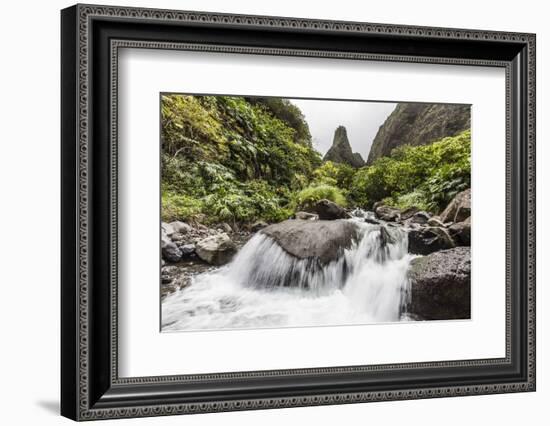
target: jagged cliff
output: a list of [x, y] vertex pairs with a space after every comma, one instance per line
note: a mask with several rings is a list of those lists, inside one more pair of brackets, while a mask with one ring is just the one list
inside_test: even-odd
[[388, 117], [380, 128], [372, 143], [367, 162], [368, 165], [372, 164], [377, 158], [389, 155], [394, 148], [407, 144], [413, 146], [426, 145], [447, 136], [454, 136], [463, 131], [470, 128], [470, 105], [433, 104], [411, 103], [402, 103], [397, 105], [395, 109]]
[[323, 161], [331, 161], [335, 163], [345, 163], [357, 168], [364, 166], [364, 161], [359, 153], [353, 153], [347, 136], [347, 132], [345, 126], [339, 126], [335, 132], [333, 142], [331, 147], [324, 156]]

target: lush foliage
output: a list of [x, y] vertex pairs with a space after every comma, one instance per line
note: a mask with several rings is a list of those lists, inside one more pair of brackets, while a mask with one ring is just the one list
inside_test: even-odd
[[344, 190], [350, 187], [352, 183], [355, 172], [355, 170], [352, 166], [345, 164], [340, 164], [330, 161], [326, 161], [318, 168], [313, 173], [315, 183], [336, 186]]
[[202, 222], [235, 222], [248, 223], [258, 220], [277, 222], [289, 217], [297, 210], [308, 209], [320, 199], [328, 199], [342, 206], [371, 207], [373, 203], [380, 200], [403, 209], [412, 206], [436, 212], [444, 208], [456, 193], [470, 186], [470, 131], [423, 146], [401, 146], [372, 164], [357, 170], [349, 165], [320, 160], [320, 155], [312, 146], [309, 129], [301, 110], [287, 100], [278, 98], [258, 98], [218, 96], [163, 95], [161, 101], [162, 127], [162, 219], [167, 221], [176, 220], [196, 220]]
[[319, 154], [311, 147], [311, 138], [307, 124], [298, 109], [287, 101], [276, 102], [272, 100], [251, 102], [242, 97], [163, 95], [162, 100], [162, 176], [163, 220], [200, 218], [207, 221], [226, 221], [247, 222], [259, 219], [275, 221], [285, 219], [292, 213], [288, 208], [291, 201], [291, 191], [300, 190], [311, 181], [314, 171], [321, 163]]
[[382, 157], [375, 161], [371, 166], [360, 169], [354, 176], [350, 191], [350, 198], [360, 205], [371, 206], [375, 201], [383, 200], [387, 203], [402, 208], [414, 206], [427, 209], [436, 212], [444, 208], [453, 197], [460, 191], [470, 186], [470, 154], [471, 140], [470, 131], [466, 131], [454, 137], [448, 137], [429, 145], [413, 147], [405, 145], [396, 149], [387, 157]]

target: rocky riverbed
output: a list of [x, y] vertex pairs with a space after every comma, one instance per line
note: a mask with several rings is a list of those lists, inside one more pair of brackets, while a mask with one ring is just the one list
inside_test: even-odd
[[[296, 213], [295, 218], [271, 225], [261, 222], [239, 227], [224, 223], [210, 226], [180, 222], [162, 223], [162, 244], [161, 293], [163, 298], [178, 290], [192, 286], [194, 277], [217, 270], [230, 262], [245, 244], [257, 233], [269, 239], [257, 245], [265, 251], [267, 242], [281, 248], [281, 256], [288, 256], [286, 263], [297, 262], [288, 272], [271, 270], [277, 280], [265, 279], [271, 286], [276, 280], [281, 285], [290, 286], [297, 282], [306, 287], [326, 274], [327, 265], [341, 264], [339, 280], [345, 280], [354, 272], [349, 269], [353, 262], [345, 257], [344, 253], [364, 237], [364, 224], [369, 224], [376, 240], [376, 261], [382, 263], [395, 257], [395, 248], [403, 241], [411, 260], [407, 261], [406, 277], [409, 281], [400, 306], [408, 319], [464, 319], [470, 317], [470, 189], [457, 195], [444, 211], [438, 216], [413, 208], [404, 211], [381, 204], [376, 204], [370, 212], [359, 209], [346, 210], [327, 200], [322, 200], [309, 211]], [[248, 280], [260, 280], [271, 272], [261, 270], [266, 264], [261, 261], [262, 253], [258, 253], [257, 262], [248, 266], [253, 270]], [[295, 274], [300, 267], [308, 271], [305, 278], [302, 271], [299, 280]], [[367, 250], [364, 255], [371, 256]]]

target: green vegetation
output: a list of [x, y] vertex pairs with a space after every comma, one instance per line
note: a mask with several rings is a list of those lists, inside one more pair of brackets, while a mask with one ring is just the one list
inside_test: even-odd
[[293, 212], [289, 209], [292, 193], [301, 190], [312, 180], [314, 171], [321, 164], [320, 155], [312, 147], [308, 126], [298, 108], [286, 101], [259, 98], [252, 102], [242, 97], [163, 95], [162, 100], [162, 220], [187, 220], [248, 222], [259, 219], [278, 221], [289, 217]]
[[346, 206], [347, 202], [342, 190], [337, 187], [326, 184], [317, 184], [319, 185], [310, 186], [298, 192], [295, 197], [295, 201], [292, 206], [295, 206], [295, 210], [310, 210], [319, 200], [326, 199], [342, 206]]
[[339, 164], [328, 161], [322, 163], [320, 154], [313, 148], [309, 128], [301, 111], [287, 100], [276, 98], [255, 98], [220, 96], [163, 95], [161, 100], [162, 136], [162, 220], [167, 221], [176, 220], [250, 223], [257, 220], [276, 222], [289, 218], [295, 211], [310, 208], [319, 199], [328, 199], [342, 206], [370, 207], [378, 200], [402, 208], [413, 206], [435, 212], [442, 210], [455, 194], [470, 186], [470, 131], [423, 146], [404, 146], [394, 149], [389, 156], [378, 158], [372, 165], [356, 169], [346, 164]]
[[370, 207], [374, 202], [382, 200], [386, 203], [401, 208], [414, 206], [436, 212], [441, 211], [456, 194], [470, 186], [470, 156], [471, 138], [470, 131], [466, 131], [454, 137], [448, 137], [429, 145], [413, 147], [405, 145], [393, 150], [389, 156], [379, 158], [370, 166], [360, 169], [354, 176], [350, 191], [350, 197], [359, 205]]

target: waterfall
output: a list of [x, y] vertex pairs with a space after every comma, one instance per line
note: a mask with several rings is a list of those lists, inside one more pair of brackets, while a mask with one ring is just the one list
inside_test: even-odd
[[408, 254], [406, 232], [399, 228], [368, 224], [351, 218], [358, 228], [358, 238], [333, 261], [325, 264], [316, 259], [299, 259], [286, 253], [274, 240], [260, 232], [253, 236], [239, 252], [230, 264], [213, 272], [205, 273], [195, 277], [192, 285], [167, 297], [162, 303], [162, 330], [183, 330], [328, 325], [359, 324], [378, 322], [394, 322], [406, 318], [405, 308], [409, 297], [409, 286], [407, 271], [412, 256]]

